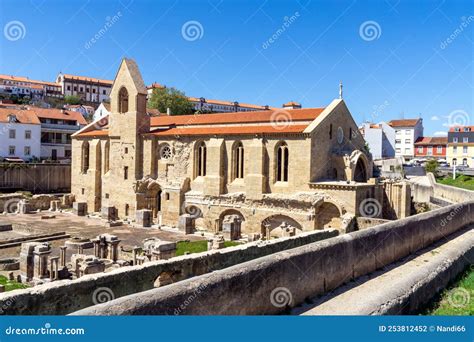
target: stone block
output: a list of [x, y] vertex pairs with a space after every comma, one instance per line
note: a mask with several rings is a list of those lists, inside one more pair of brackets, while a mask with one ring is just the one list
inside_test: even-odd
[[32, 210], [32, 208], [29, 202], [29, 201], [22, 199], [24, 200], [20, 200], [20, 201], [18, 204], [18, 212], [21, 214], [27, 214], [31, 212]]
[[151, 227], [152, 223], [152, 211], [148, 209], [142, 209], [136, 211], [136, 224], [143, 227]]
[[87, 214], [87, 202], [74, 202], [73, 205], [73, 213], [77, 215], [78, 216], [86, 216]]
[[223, 232], [225, 238], [229, 240], [237, 240], [241, 238], [241, 218], [237, 215], [228, 215], [230, 216], [226, 216], [222, 224], [222, 234]]
[[116, 220], [116, 208], [112, 206], [106, 206], [101, 208], [101, 218], [105, 219], [108, 221], [112, 221]]
[[0, 222], [0, 232], [7, 231], [11, 231], [12, 229], [12, 225], [9, 223], [4, 222]]
[[191, 234], [194, 232], [195, 228], [195, 220], [193, 216], [189, 214], [184, 214], [179, 217], [178, 224], [178, 229], [186, 234]]

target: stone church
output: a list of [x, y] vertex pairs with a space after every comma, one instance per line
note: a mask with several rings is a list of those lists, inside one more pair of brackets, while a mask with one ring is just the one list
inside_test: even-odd
[[108, 116], [88, 125], [72, 136], [72, 192], [88, 213], [112, 212], [116, 219], [133, 221], [145, 208], [155, 224], [177, 226], [182, 217], [191, 217], [196, 228], [217, 233], [222, 231], [225, 221], [239, 219], [243, 234], [282, 234], [289, 228], [297, 232], [332, 227], [344, 230], [355, 216], [361, 215], [362, 201], [372, 198], [382, 204], [384, 188], [372, 177], [372, 162], [370, 154], [364, 148], [365, 143], [342, 97], [334, 100], [326, 107], [318, 108], [265, 110], [261, 111], [218, 114], [168, 115], [150, 116], [146, 111], [147, 91], [136, 63], [124, 58], [116, 75], [110, 95], [111, 111]]

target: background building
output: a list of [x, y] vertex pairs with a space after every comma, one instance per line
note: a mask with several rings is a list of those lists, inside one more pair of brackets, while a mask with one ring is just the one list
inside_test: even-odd
[[395, 130], [385, 122], [382, 122], [377, 124], [369, 123], [364, 123], [359, 129], [367, 143], [374, 160], [380, 159], [391, 158], [395, 157]]
[[60, 73], [57, 77], [56, 83], [60, 85], [62, 94], [65, 96], [76, 96], [86, 102], [98, 104], [104, 101], [108, 100], [113, 81], [109, 80], [106, 80]]
[[20, 159], [26, 161], [40, 157], [40, 147], [41, 127], [40, 122], [34, 111], [28, 110], [21, 110], [9, 107], [2, 107], [0, 110], [0, 157], [13, 161]]
[[419, 137], [415, 143], [415, 158], [427, 158], [442, 159], [446, 159], [446, 150], [448, 139], [447, 137]]
[[459, 126], [450, 128], [448, 135], [447, 155], [447, 159], [451, 166], [458, 165], [462, 165], [470, 167], [474, 167], [474, 126]]
[[415, 155], [414, 148], [414, 143], [418, 138], [423, 136], [423, 123], [421, 118], [416, 119], [410, 119], [392, 120], [388, 123], [395, 131], [395, 156], [399, 156], [403, 158], [405, 162], [409, 161], [413, 159]]

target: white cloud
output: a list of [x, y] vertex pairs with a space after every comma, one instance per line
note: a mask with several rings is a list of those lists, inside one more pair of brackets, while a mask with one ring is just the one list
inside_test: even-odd
[[448, 135], [448, 133], [444, 131], [438, 131], [434, 133], [434, 137], [435, 136], [443, 137]]
[[441, 119], [439, 117], [435, 115], [436, 116], [432, 116], [430, 119], [433, 121], [438, 121]]

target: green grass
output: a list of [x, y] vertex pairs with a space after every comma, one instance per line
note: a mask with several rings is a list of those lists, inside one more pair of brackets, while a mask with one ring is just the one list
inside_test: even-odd
[[23, 289], [28, 287], [27, 285], [13, 281], [8, 280], [8, 278], [4, 276], [0, 275], [0, 285], [5, 285], [5, 291], [9, 291], [17, 289]]
[[438, 177], [437, 182], [441, 184], [453, 186], [469, 190], [474, 190], [474, 177], [470, 176], [463, 175], [459, 175], [453, 181], [452, 177], [439, 178]]
[[[198, 253], [202, 252], [207, 251], [207, 242], [206, 240], [202, 240], [200, 241], [181, 241], [177, 243], [176, 257], [177, 256], [184, 255], [185, 252], [194, 253]], [[225, 248], [234, 246], [239, 245], [239, 243], [231, 241], [225, 241]]]
[[439, 301], [435, 304], [433, 309], [428, 311], [428, 315], [447, 315], [451, 316], [458, 315], [474, 315], [474, 265], [471, 265], [467, 272], [463, 274], [460, 280], [451, 287], [443, 292]]

